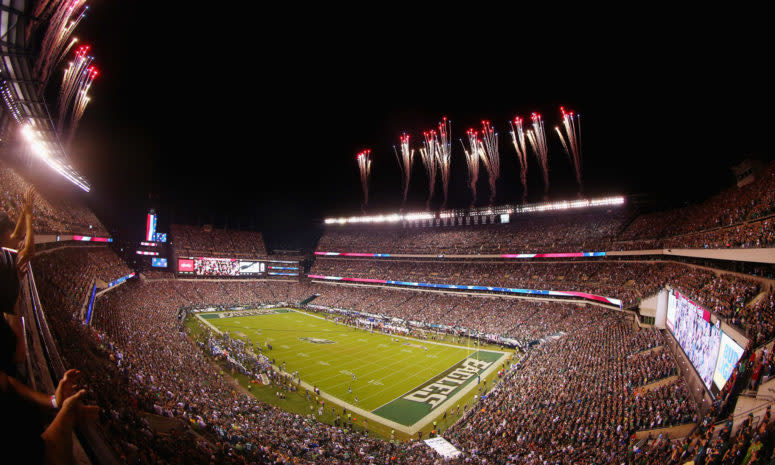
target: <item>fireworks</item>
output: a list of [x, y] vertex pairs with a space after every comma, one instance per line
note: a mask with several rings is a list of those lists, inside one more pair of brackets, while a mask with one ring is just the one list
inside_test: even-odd
[[441, 177], [444, 197], [441, 209], [445, 208], [447, 202], [449, 181], [451, 164], [451, 141], [450, 137], [451, 131], [451, 127], [449, 122], [445, 116], [438, 125], [439, 131], [439, 135], [436, 147], [436, 157]]
[[520, 177], [523, 188], [522, 202], [525, 203], [527, 196], [527, 170], [528, 166], [527, 161], [527, 150], [522, 117], [516, 116], [513, 122], [510, 122], [511, 129], [510, 133], [512, 137], [512, 141], [516, 151], [520, 167]]
[[394, 145], [394, 150], [402, 175], [403, 190], [402, 209], [407, 200], [408, 191], [411, 174], [411, 168], [415, 151], [411, 149], [409, 144], [410, 136], [404, 132], [400, 138], [401, 155], [399, 155]]
[[548, 152], [543, 121], [541, 115], [535, 112], [531, 114], [532, 125], [532, 129], [529, 129], [527, 133], [528, 139], [536, 156], [542, 171], [545, 186], [544, 193], [547, 194], [549, 187], [548, 164]]
[[426, 209], [430, 209], [430, 202], [433, 196], [435, 190], [436, 176], [438, 160], [436, 154], [438, 142], [437, 136], [434, 130], [423, 132], [424, 139], [423, 146], [420, 150], [421, 158], [428, 177], [429, 185], [429, 194], [426, 203]]
[[[458, 138], [465, 154], [468, 186], [472, 194], [471, 209], [477, 204], [477, 185], [480, 173], [480, 161], [487, 171], [490, 194], [488, 202], [491, 207], [497, 198], [497, 186], [501, 173], [499, 146], [499, 136], [489, 120], [482, 120], [481, 130], [469, 129], [465, 132], [467, 141]], [[526, 125], [523, 117], [517, 116], [509, 122], [511, 139], [519, 164], [523, 203], [527, 201], [528, 187], [528, 144], [532, 149], [538, 162], [544, 182], [544, 195], [546, 199], [550, 185], [549, 179], [548, 148], [545, 127], [541, 114], [534, 112], [530, 115], [531, 125]], [[447, 207], [448, 193], [451, 176], [451, 123], [444, 116], [436, 128], [423, 132], [423, 138], [419, 152], [428, 180], [428, 193], [425, 210], [430, 210], [436, 187], [436, 178], [440, 175], [443, 192], [442, 210]], [[580, 115], [561, 107], [562, 123], [554, 128], [572, 164], [581, 194], [583, 190], [582, 179], [582, 169]], [[406, 203], [415, 151], [410, 146], [410, 136], [404, 133], [400, 136], [400, 147], [392, 146], [402, 175], [402, 210]], [[358, 154], [364, 193], [364, 207], [368, 202], [368, 182], [370, 171], [369, 150]]]
[[472, 129], [468, 129], [467, 134], [469, 141], [469, 150], [466, 150], [465, 146], [461, 140], [465, 154], [468, 170], [468, 176], [469, 186], [471, 190], [472, 196], [471, 208], [473, 208], [476, 202], [477, 195], [476, 188], [476, 184], [478, 180], [480, 164], [479, 163], [480, 158], [483, 158], [484, 147], [476, 131]]
[[88, 92], [91, 84], [98, 73], [95, 67], [91, 65], [93, 58], [87, 54], [90, 46], [85, 45], [78, 48], [75, 55], [75, 60], [69, 64], [64, 73], [58, 101], [59, 118], [58, 125], [58, 131], [61, 135], [67, 120], [69, 119], [70, 132], [72, 135], [89, 101]]
[[365, 209], [368, 204], [369, 186], [368, 184], [371, 171], [371, 157], [370, 159], [371, 150], [367, 149], [358, 153], [356, 157], [359, 169], [364, 198], [363, 209]]
[[567, 113], [563, 106], [560, 109], [562, 114], [565, 136], [559, 127], [555, 125], [555, 129], [559, 137], [565, 151], [569, 158], [574, 169], [575, 176], [580, 190], [584, 190], [581, 179], [581, 161], [580, 138], [581, 131], [580, 126], [580, 116], [571, 111]]
[[498, 134], [493, 129], [489, 121], [482, 121], [482, 137], [484, 150], [480, 152], [482, 160], [488, 173], [488, 177], [490, 188], [490, 193], [489, 204], [492, 205], [496, 195], [496, 182], [500, 176], [500, 161], [498, 147]]
[[88, 95], [88, 88], [79, 92], [78, 98], [76, 99], [71, 116], [71, 122], [66, 141], [66, 145], [68, 148], [71, 144], [76, 130], [82, 117], [86, 107], [91, 99]]
[[71, 34], [84, 17], [88, 6], [84, 6], [87, 0], [65, 0], [58, 7], [51, 17], [41, 45], [41, 51], [33, 71], [38, 77], [40, 83], [39, 92], [42, 92], [48, 82], [52, 70], [63, 58], [78, 40], [70, 38]]

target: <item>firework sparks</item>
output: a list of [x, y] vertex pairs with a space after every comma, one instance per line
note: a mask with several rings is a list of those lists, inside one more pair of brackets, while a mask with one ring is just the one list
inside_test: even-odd
[[78, 122], [88, 101], [88, 92], [93, 81], [99, 72], [91, 64], [94, 58], [88, 55], [89, 46], [85, 45], [78, 48], [74, 59], [65, 70], [58, 100], [59, 119], [58, 124], [58, 131], [61, 135], [68, 118], [71, 129]]
[[367, 149], [358, 153], [356, 157], [359, 169], [364, 198], [363, 209], [365, 209], [368, 204], [369, 190], [369, 179], [371, 171], [371, 150]]
[[91, 66], [91, 75], [88, 79], [88, 83], [80, 90], [73, 106], [72, 113], [70, 119], [70, 126], [66, 140], [66, 144], [69, 149], [76, 131], [86, 107], [91, 100], [88, 94], [89, 89], [93, 80], [99, 72]]
[[558, 126], [554, 127], [560, 139], [564, 149], [569, 158], [574, 169], [574, 173], [581, 192], [583, 188], [581, 177], [582, 173], [580, 142], [581, 129], [580, 128], [580, 115], [575, 114], [573, 111], [567, 112], [564, 107], [560, 107], [563, 122], [564, 134]]
[[409, 186], [411, 174], [411, 169], [415, 151], [410, 148], [410, 136], [404, 132], [400, 138], [400, 156], [394, 145], [394, 152], [402, 174], [403, 192], [402, 209], [407, 200]]
[[480, 158], [483, 158], [484, 147], [476, 131], [472, 129], [468, 129], [467, 134], [469, 142], [469, 149], [466, 149], [465, 145], [461, 139], [466, 159], [468, 170], [468, 176], [469, 186], [471, 190], [472, 196], [471, 208], [473, 208], [476, 202], [477, 197], [476, 186], [479, 176]]
[[496, 195], [496, 182], [500, 176], [500, 160], [498, 148], [498, 135], [492, 127], [489, 121], [482, 121], [482, 138], [484, 150], [481, 153], [481, 158], [488, 173], [488, 177], [490, 189], [490, 193], [489, 204], [492, 205]]
[[51, 17], [41, 45], [41, 50], [32, 72], [38, 77], [40, 84], [39, 91], [42, 92], [48, 82], [52, 70], [64, 57], [77, 41], [77, 39], [69, 39], [74, 30], [84, 17], [88, 6], [84, 6], [87, 0], [65, 0], [58, 7]]
[[543, 120], [540, 114], [534, 112], [531, 114], [532, 128], [528, 130], [527, 135], [529, 141], [532, 147], [541, 168], [545, 186], [544, 193], [547, 194], [549, 187], [548, 162], [548, 152]]
[[438, 160], [436, 154], [438, 142], [437, 136], [435, 130], [423, 132], [424, 138], [423, 145], [420, 149], [421, 158], [428, 177], [429, 187], [429, 194], [426, 203], [426, 209], [430, 209], [430, 202], [435, 191], [436, 177]]
[[523, 188], [522, 202], [525, 203], [527, 196], [527, 168], [528, 170], [526, 139], [522, 118], [518, 116], [515, 117], [513, 122], [510, 122], [512, 141], [516, 151], [520, 167], [520, 178]]
[[446, 208], [451, 165], [451, 125], [445, 116], [438, 125], [439, 133], [436, 149], [436, 154], [437, 162], [440, 172], [444, 197], [441, 209]]

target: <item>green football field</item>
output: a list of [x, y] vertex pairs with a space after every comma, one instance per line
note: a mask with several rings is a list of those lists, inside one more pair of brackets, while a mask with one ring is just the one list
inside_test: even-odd
[[[285, 371], [291, 373], [298, 371], [301, 381], [318, 388], [324, 393], [352, 406], [355, 412], [367, 412], [376, 417], [405, 426], [415, 425], [438, 409], [454, 407], [455, 397], [475, 386], [478, 378], [493, 369], [506, 354], [401, 337], [391, 341], [391, 335], [355, 329], [306, 313], [289, 309], [273, 309], [262, 315], [224, 317], [223, 313], [204, 314], [199, 317], [221, 331], [227, 331], [234, 337], [260, 344], [263, 352], [279, 366], [285, 363]], [[273, 347], [270, 352], [267, 347], [267, 341]]]

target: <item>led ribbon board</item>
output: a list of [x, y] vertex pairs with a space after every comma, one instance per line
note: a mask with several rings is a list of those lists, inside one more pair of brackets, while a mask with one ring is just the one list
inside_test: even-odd
[[131, 273], [118, 279], [117, 279], [109, 283], [108, 284], [108, 288], [115, 286], [124, 282], [130, 278], [135, 276], [134, 272]]
[[[77, 235], [72, 235], [72, 240], [75, 241], [98, 242], [107, 242], [105, 243], [113, 242], [113, 239], [108, 237], [96, 237]], [[68, 236], [61, 236], [61, 240], [68, 240]]]
[[510, 288], [489, 286], [469, 285], [445, 284], [401, 281], [378, 279], [341, 277], [309, 274], [308, 277], [312, 279], [319, 279], [335, 281], [358, 282], [376, 284], [384, 284], [422, 288], [484, 291], [513, 294], [541, 295], [548, 296], [576, 297], [584, 299], [596, 301], [607, 304], [615, 305], [621, 308], [622, 300], [618, 299], [581, 292]]
[[[500, 258], [520, 259], [539, 258], [564, 258], [587, 257], [601, 257], [606, 256], [606, 252], [570, 252], [568, 253], [524, 253], [500, 254]], [[388, 258], [393, 255], [386, 253], [338, 252], [332, 252], [320, 251], [313, 254], [320, 256], [355, 257]]]

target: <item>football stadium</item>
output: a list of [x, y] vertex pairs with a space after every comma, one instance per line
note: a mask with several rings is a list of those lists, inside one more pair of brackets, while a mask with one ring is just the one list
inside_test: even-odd
[[[741, 87], [721, 78], [707, 105], [694, 105], [690, 86], [677, 92], [589, 78], [600, 90], [568, 88], [489, 63], [477, 51], [473, 76], [489, 79], [481, 88], [466, 77], [440, 75], [445, 59], [436, 48], [416, 65], [398, 42], [384, 52], [351, 37], [339, 42], [326, 25], [288, 26], [309, 48], [296, 49], [247, 19], [251, 14], [168, 4], [148, 5], [80, 0], [0, 0], [0, 280], [3, 289], [0, 325], [0, 464], [489, 464], [766, 465], [775, 461], [775, 350], [775, 163], [769, 138], [772, 117], [759, 98], [767, 92], [748, 76]], [[727, 109], [750, 123], [723, 131], [702, 119]], [[367, 74], [389, 62], [400, 70], [425, 69], [415, 80]], [[495, 96], [488, 72], [508, 74], [508, 85]], [[654, 131], [653, 118], [669, 100], [677, 105]], [[631, 96], [642, 107], [607, 116]], [[249, 56], [261, 57], [250, 71], [241, 68]]]

